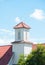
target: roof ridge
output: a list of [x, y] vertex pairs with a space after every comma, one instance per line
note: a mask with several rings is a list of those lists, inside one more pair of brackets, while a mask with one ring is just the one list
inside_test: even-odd
[[25, 28], [30, 29], [32, 27], [30, 27], [26, 24], [23, 22], [21, 22], [15, 26], [14, 29], [19, 28]]
[[22, 22], [23, 27], [24, 27], [24, 23]]

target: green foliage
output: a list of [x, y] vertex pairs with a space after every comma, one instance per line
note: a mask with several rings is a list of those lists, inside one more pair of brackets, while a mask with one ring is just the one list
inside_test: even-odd
[[18, 60], [18, 65], [25, 65], [25, 56], [24, 55], [20, 55], [19, 62]]
[[20, 65], [45, 65], [45, 47], [41, 45], [37, 45], [37, 49], [33, 50], [32, 53], [27, 56], [25, 60], [24, 54], [23, 56], [22, 57], [21, 55], [18, 63]]
[[27, 64], [25, 65], [45, 65], [45, 48], [41, 45], [37, 45], [37, 49], [33, 50], [31, 54], [29, 54], [27, 58], [25, 63]]

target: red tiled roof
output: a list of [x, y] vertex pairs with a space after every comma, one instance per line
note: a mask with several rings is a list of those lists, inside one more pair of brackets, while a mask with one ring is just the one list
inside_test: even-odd
[[7, 65], [9, 62], [12, 56], [12, 45], [8, 45], [6, 46], [0, 46], [0, 65]]
[[[33, 44], [32, 46], [32, 50], [38, 49], [37, 48], [37, 44]], [[43, 44], [38, 44], [44, 46], [45, 46], [45, 43], [41, 43]]]
[[11, 45], [7, 46], [0, 46], [0, 58], [4, 56], [4, 55], [8, 50], [11, 46]]
[[35, 50], [37, 48], [37, 44], [33, 44], [32, 46], [32, 50]]
[[15, 26], [14, 25], [14, 29], [23, 28], [30, 29], [32, 27], [30, 27], [26, 24], [22, 22], [20, 23]]

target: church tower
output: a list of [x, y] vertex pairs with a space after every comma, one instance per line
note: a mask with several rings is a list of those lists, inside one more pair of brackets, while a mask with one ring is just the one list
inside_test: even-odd
[[15, 35], [15, 41], [13, 42], [12, 43], [14, 55], [14, 64], [17, 64], [19, 59], [19, 56], [22, 54], [27, 56], [32, 50], [32, 44], [34, 43], [30, 42], [29, 41], [29, 29], [31, 29], [28, 25], [22, 22], [20, 22], [20, 23], [15, 26], [14, 25]]
[[29, 39], [29, 31], [30, 27], [26, 24], [22, 22], [18, 24], [14, 27], [15, 31], [15, 41], [28, 41]]

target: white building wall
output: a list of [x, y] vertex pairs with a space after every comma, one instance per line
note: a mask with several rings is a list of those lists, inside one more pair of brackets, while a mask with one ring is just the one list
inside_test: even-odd
[[[29, 36], [30, 38], [29, 33], [29, 29], [22, 28], [20, 29], [15, 29], [15, 41], [20, 41], [24, 40], [22, 41], [29, 41]], [[21, 36], [20, 40], [18, 38], [18, 33], [20, 30], [20, 38]]]
[[18, 43], [20, 44], [16, 43], [14, 44], [13, 45], [13, 51], [15, 55], [14, 56], [14, 64], [17, 64], [19, 59], [19, 57], [21, 54], [28, 55], [32, 50], [32, 45], [27, 43]]
[[32, 52], [32, 44], [28, 44], [28, 43], [24, 45], [24, 55], [26, 55], [26, 56]]
[[28, 30], [27, 32], [27, 41], [31, 40], [30, 39], [30, 35]]
[[[17, 64], [19, 59], [20, 54], [28, 55], [32, 50], [32, 44], [24, 43], [20, 42], [22, 43], [14, 43], [13, 46], [14, 58], [14, 64]], [[15, 29], [15, 41], [24, 41], [29, 41], [29, 29], [21, 28], [19, 29]], [[20, 38], [21, 36], [20, 40], [18, 38], [18, 33], [20, 30]]]
[[[23, 41], [23, 29], [15, 29], [15, 41], [21, 41], [22, 39]], [[20, 40], [18, 38], [18, 33], [20, 30], [20, 38], [21, 36]]]
[[13, 51], [15, 55], [14, 58], [14, 64], [17, 64], [18, 62], [18, 61], [20, 54], [24, 54], [24, 46], [25, 45], [21, 44], [15, 43], [17, 44], [13, 44]]
[[24, 37], [24, 41], [29, 41], [29, 36], [30, 38], [29, 33], [29, 29], [24, 29], [24, 33], [23, 31], [24, 35], [23, 33]]

